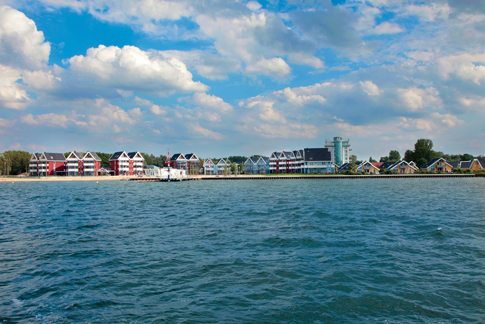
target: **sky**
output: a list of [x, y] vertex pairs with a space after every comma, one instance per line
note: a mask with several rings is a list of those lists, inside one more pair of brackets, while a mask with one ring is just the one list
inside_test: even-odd
[[102, 151], [107, 153], [125, 150], [159, 154], [192, 152], [203, 158], [237, 155], [269, 155], [274, 151], [320, 147], [337, 135], [350, 140], [352, 152], [361, 160], [385, 156], [393, 149], [402, 154], [421, 138], [433, 139], [435, 150], [451, 154], [485, 155], [485, 0], [439, 0], [403, 1], [399, 0], [243, 1], [198, 0], [176, 1], [152, 0], [0, 0], [0, 152], [13, 149], [34, 152]]

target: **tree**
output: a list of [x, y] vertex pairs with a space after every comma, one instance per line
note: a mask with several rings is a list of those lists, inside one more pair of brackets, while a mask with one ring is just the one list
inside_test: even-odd
[[154, 157], [152, 153], [151, 157], [148, 153], [141, 153], [142, 157], [143, 155], [144, 161], [144, 166], [151, 165], [153, 165], [153, 159]]
[[378, 161], [374, 160], [371, 156], [369, 159], [369, 162], [376, 162]]
[[421, 161], [419, 160], [421, 159], [425, 159], [427, 163], [429, 161], [433, 158], [433, 144], [432, 140], [428, 139], [418, 139], [416, 143], [415, 142], [414, 156], [415, 162]]
[[408, 149], [405, 153], [404, 158], [405, 161], [409, 162], [414, 161], [414, 153], [413, 151]]
[[421, 168], [426, 165], [428, 161], [424, 158], [420, 158], [420, 159], [417, 160], [419, 161], [416, 161], [417, 166], [420, 168]]
[[396, 162], [401, 160], [401, 157], [399, 152], [395, 150], [391, 150], [389, 153], [389, 157], [388, 162]]
[[31, 154], [25, 151], [5, 151], [4, 154], [4, 165], [7, 164], [7, 174], [17, 175], [21, 173], [28, 172], [28, 170]]
[[233, 162], [240, 163], [244, 163], [247, 159], [247, 157], [241, 156], [229, 156], [228, 159], [229, 160]]
[[347, 170], [353, 172], [357, 167], [357, 165], [353, 162], [352, 162], [347, 166]]
[[350, 161], [350, 162], [354, 163], [358, 161], [356, 160], [358, 160], [356, 155], [350, 155], [349, 159]]
[[460, 157], [462, 161], [470, 161], [474, 159], [474, 157], [470, 154], [466, 154], [468, 153], [461, 155]]
[[112, 154], [109, 153], [95, 152], [101, 160], [101, 167], [104, 168], [109, 168], [110, 166], [109, 160], [112, 155]]

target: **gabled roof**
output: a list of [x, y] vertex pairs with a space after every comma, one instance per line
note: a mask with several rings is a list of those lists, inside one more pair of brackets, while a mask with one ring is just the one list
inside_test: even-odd
[[275, 158], [278, 159], [280, 157], [281, 153], [282, 152], [278, 152], [276, 151], [271, 154], [271, 158]]
[[269, 158], [267, 157], [260, 157], [260, 160], [259, 158], [258, 163], [261, 161], [262, 162], [266, 164], [269, 164]]
[[33, 153], [31, 156], [30, 161], [35, 161], [39, 160], [39, 153]]
[[135, 152], [131, 152], [127, 153], [127, 154], [130, 159], [134, 159], [135, 157], [135, 156], [139, 155], [137, 156], [143, 159], [143, 156], [137, 151]]
[[177, 154], [173, 154], [170, 159], [170, 161], [183, 160], [185, 160], [185, 158], [183, 154], [181, 153], [175, 153]]
[[352, 163], [346, 163], [342, 164], [339, 168], [338, 166], [338, 171], [344, 171], [348, 170], [348, 166]]
[[284, 151], [283, 153], [286, 157], [287, 159], [291, 159], [292, 153], [291, 151]]
[[306, 148], [305, 147], [304, 152], [305, 161], [331, 161], [331, 152], [326, 148]]
[[382, 163], [379, 168], [382, 170], [386, 169], [390, 169], [396, 162], [382, 162]]
[[471, 165], [472, 165], [472, 161], [461, 161], [460, 164], [460, 168], [463, 169], [470, 169]]
[[127, 156], [126, 153], [127, 152], [121, 151], [117, 152], [116, 152], [111, 156], [109, 160], [111, 161], [112, 160], [117, 160], [121, 157], [123, 156]]
[[244, 162], [245, 166], [247, 164], [256, 164], [256, 163], [258, 159], [254, 157], [250, 157]]
[[199, 160], [195, 153], [188, 153], [184, 155], [187, 160]]
[[101, 161], [101, 160], [97, 154], [93, 152], [88, 151], [87, 153], [86, 151], [86, 153], [82, 159], [85, 159], [90, 156], [96, 161]]
[[371, 162], [376, 168], [380, 168], [380, 166], [384, 163], [382, 162]]
[[65, 162], [66, 160], [66, 159], [63, 153], [49, 153], [45, 152], [44, 154], [45, 158], [49, 161], [60, 161]]
[[460, 167], [461, 162], [459, 161], [453, 161], [452, 162], [448, 162], [453, 168], [453, 169], [457, 168], [461, 168]]
[[393, 162], [395, 163], [388, 168], [390, 170], [398, 168], [403, 164], [405, 164], [410, 167], [416, 170], [418, 170], [414, 163], [410, 163], [406, 161], [402, 160], [401, 161]]
[[79, 160], [83, 159], [83, 157], [82, 153], [74, 151], [73, 151], [68, 155], [67, 159], [73, 158], [77, 158]]
[[451, 165], [443, 158], [436, 158], [434, 159], [433, 159], [426, 164], [426, 165], [421, 168], [423, 169], [427, 169], [431, 166], [440, 161], [444, 161], [444, 162], [452, 167], [452, 165]]
[[228, 165], [228, 163], [222, 158], [220, 158], [216, 164], [217, 165]]
[[480, 164], [482, 169], [485, 169], [485, 158], [481, 158], [477, 159]]

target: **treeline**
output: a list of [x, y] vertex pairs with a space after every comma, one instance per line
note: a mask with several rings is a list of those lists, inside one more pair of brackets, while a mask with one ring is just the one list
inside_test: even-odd
[[17, 175], [28, 172], [29, 164], [31, 153], [22, 151], [11, 150], [13, 151], [5, 151], [4, 153], [0, 153], [0, 175]]
[[[446, 154], [440, 151], [433, 151], [433, 144], [432, 140], [428, 139], [418, 139], [414, 146], [414, 150], [407, 149], [404, 155], [404, 160], [409, 162], [413, 161], [420, 168], [427, 164], [430, 161], [437, 158], [443, 158], [449, 162], [462, 161], [467, 161], [472, 160], [475, 158], [481, 158], [481, 156], [474, 157], [473, 155], [469, 154]], [[379, 162], [396, 162], [401, 160], [401, 156], [399, 152], [395, 150], [390, 150], [389, 156], [381, 157]]]

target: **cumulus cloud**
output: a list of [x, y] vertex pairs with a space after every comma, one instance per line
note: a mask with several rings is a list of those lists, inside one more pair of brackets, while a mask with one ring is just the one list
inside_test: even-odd
[[439, 91], [432, 87], [424, 89], [422, 89], [415, 87], [411, 87], [406, 89], [398, 89], [399, 97], [403, 105], [410, 111], [414, 112], [422, 110], [427, 107], [442, 108], [443, 104], [442, 99], [438, 96], [440, 95]]
[[190, 129], [192, 129], [194, 133], [200, 136], [211, 139], [216, 140], [221, 140], [225, 137], [220, 133], [201, 127], [199, 124], [200, 123], [194, 123]]
[[0, 127], [3, 128], [7, 128], [12, 127], [15, 123], [16, 122], [12, 120], [8, 120], [6, 119], [0, 118]]
[[222, 98], [202, 92], [197, 92], [190, 98], [186, 98], [194, 104], [203, 108], [216, 110], [216, 111], [224, 113], [231, 112], [233, 109], [232, 105], [225, 102]]
[[31, 69], [39, 69], [45, 66], [49, 59], [50, 49], [50, 44], [44, 41], [44, 36], [42, 32], [37, 30], [35, 23], [30, 19], [26, 17], [24, 13], [7, 6], [0, 6], [0, 64], [5, 64], [13, 67]]
[[[136, 123], [136, 119], [140, 114], [140, 108], [135, 108], [127, 112], [119, 107], [111, 104], [104, 99], [96, 99], [95, 104], [96, 109], [97, 107], [98, 114], [93, 114], [88, 116], [89, 121], [89, 125], [95, 128], [105, 126], [116, 123], [121, 123], [129, 125]], [[113, 126], [115, 131], [121, 129], [116, 124]]]
[[24, 87], [20, 84], [16, 82], [21, 79], [21, 73], [17, 70], [8, 66], [0, 65], [0, 107], [14, 109], [22, 110], [29, 104], [31, 100]]
[[367, 80], [369, 81], [363, 81], [365, 82], [360, 81], [362, 88], [369, 96], [377, 96], [381, 94], [381, 90], [379, 89], [377, 85], [376, 85], [371, 81]]
[[29, 125], [38, 125], [43, 126], [56, 127], [67, 128], [71, 124], [75, 124], [79, 126], [85, 126], [87, 123], [77, 120], [78, 115], [72, 110], [71, 115], [59, 114], [51, 113], [34, 116], [33, 114], [28, 114], [20, 118], [21, 123]]
[[455, 75], [461, 79], [473, 82], [480, 85], [482, 80], [485, 79], [485, 66], [482, 64], [485, 64], [485, 54], [463, 54], [459, 55], [449, 56], [439, 58], [438, 60], [439, 70], [443, 78], [449, 79], [451, 75]]
[[100, 45], [99, 47], [88, 49], [86, 56], [79, 55], [73, 57], [68, 60], [71, 70], [77, 75], [93, 79], [99, 84], [124, 90], [134, 90], [142, 92], [153, 93], [163, 96], [171, 95], [176, 92], [208, 91], [208, 87], [200, 82], [193, 82], [192, 75], [184, 63], [175, 58], [164, 59], [158, 52], [153, 51], [147, 52], [133, 46], [125, 46], [121, 48], [114, 46], [108, 46]]
[[450, 114], [444, 114], [442, 115], [436, 112], [425, 118], [410, 118], [400, 117], [400, 122], [396, 125], [400, 128], [408, 130], [421, 131], [438, 131], [442, 132], [446, 129], [455, 127], [463, 124], [465, 122]]
[[287, 63], [283, 59], [279, 58], [265, 59], [263, 59], [253, 64], [246, 67], [246, 72], [249, 74], [261, 74], [266, 75], [272, 77], [276, 79], [284, 77], [291, 73], [291, 69]]

